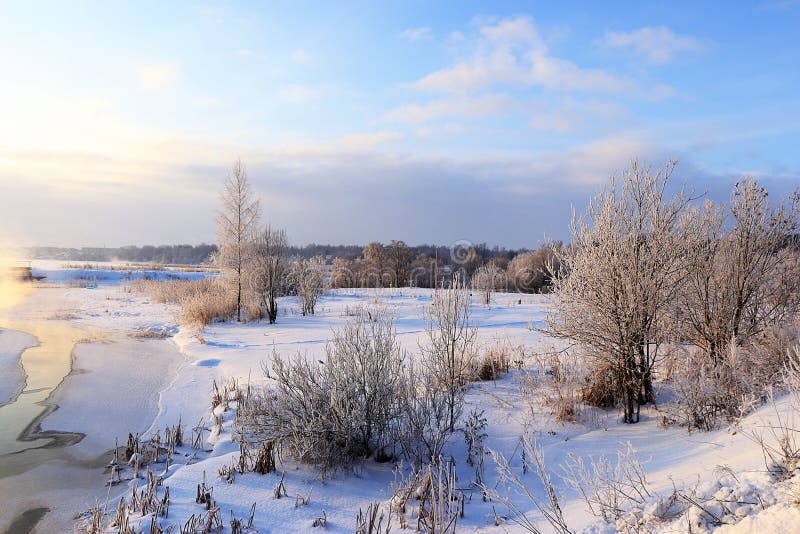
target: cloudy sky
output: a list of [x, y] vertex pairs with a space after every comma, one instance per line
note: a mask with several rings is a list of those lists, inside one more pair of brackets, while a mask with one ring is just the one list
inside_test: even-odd
[[214, 238], [214, 218], [221, 182], [234, 159], [240, 155], [263, 202], [265, 220], [286, 228], [293, 243], [365, 243], [371, 240], [448, 243], [460, 239], [517, 247], [538, 245], [545, 237], [565, 238], [572, 207], [582, 211], [590, 194], [632, 158], [658, 163], [669, 157], [679, 160], [677, 179], [720, 199], [741, 175], [756, 176], [778, 195], [800, 186], [800, 2], [789, 0], [751, 2], [482, 2], [459, 0], [226, 3], [135, 2], [0, 2], [0, 243], [84, 246], [211, 242]]

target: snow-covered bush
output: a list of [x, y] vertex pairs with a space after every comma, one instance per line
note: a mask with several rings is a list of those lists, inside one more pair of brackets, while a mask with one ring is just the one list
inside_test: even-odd
[[678, 275], [682, 261], [676, 244], [679, 216], [690, 200], [682, 190], [670, 195], [668, 184], [675, 165], [673, 161], [658, 169], [639, 166], [635, 160], [617, 181], [612, 179], [610, 187], [596, 196], [590, 204], [586, 214], [573, 222], [571, 247], [561, 250], [557, 256], [561, 265], [552, 278], [553, 309], [547, 318], [546, 334], [572, 342], [596, 368], [608, 371], [616, 402], [622, 407], [625, 423], [638, 423], [641, 405], [654, 400], [653, 371], [658, 359], [658, 347], [665, 337], [662, 327], [681, 279]]
[[348, 321], [334, 336], [327, 348], [324, 361], [309, 359], [299, 354], [287, 360], [274, 352], [267, 374], [276, 381], [274, 390], [265, 397], [261, 426], [265, 429], [263, 438], [279, 443], [281, 450], [297, 460], [328, 470], [349, 467], [361, 459], [382, 451], [389, 444], [389, 431], [401, 415], [399, 400], [403, 392], [403, 372], [405, 356], [396, 340], [391, 320], [383, 311], [363, 311]]
[[265, 314], [271, 324], [276, 322], [278, 309], [276, 299], [285, 292], [287, 267], [288, 268], [287, 256], [288, 242], [285, 230], [273, 228], [268, 224], [264, 229], [258, 232], [254, 240], [252, 264], [249, 270], [247, 287], [259, 315]]
[[291, 288], [301, 300], [301, 311], [302, 315], [313, 315], [314, 313], [317, 301], [324, 291], [325, 287], [325, 264], [324, 260], [320, 255], [309, 259], [299, 259], [295, 261], [290, 270], [288, 276], [288, 280]]
[[478, 268], [471, 278], [472, 288], [480, 294], [484, 305], [488, 306], [491, 301], [491, 297], [492, 293], [504, 288], [506, 284], [506, 273], [493, 262], [489, 262]]
[[465, 388], [472, 379], [474, 370], [475, 340], [477, 335], [477, 329], [470, 319], [470, 294], [458, 274], [454, 279], [450, 288], [435, 290], [431, 305], [425, 310], [427, 343], [421, 346], [423, 357], [422, 362], [435, 386], [444, 390], [447, 406], [447, 425], [451, 433], [454, 429], [463, 405], [463, 397]]
[[672, 383], [677, 395], [676, 402], [665, 407], [673, 421], [689, 427], [707, 431], [715, 428], [721, 421], [732, 422], [765, 403], [774, 389], [784, 387], [786, 379], [785, 369], [789, 362], [790, 349], [796, 342], [796, 331], [784, 326], [780, 331], [771, 329], [753, 339], [743, 346], [731, 341], [726, 352], [718, 355], [714, 363], [693, 347], [675, 353]]
[[[379, 460], [402, 455], [420, 466], [438, 456], [456, 428], [450, 426], [451, 406], [450, 391], [428, 365], [411, 365], [396, 339], [391, 318], [384, 311], [359, 309], [334, 335], [327, 347], [324, 361], [298, 354], [285, 359], [275, 351], [264, 369], [275, 385], [244, 399], [237, 412], [235, 430], [236, 440], [257, 452], [265, 442], [275, 444], [279, 452], [298, 461], [316, 466], [324, 473], [352, 466], [370, 456]], [[461, 409], [459, 403], [453, 410], [457, 415]]]
[[399, 400], [401, 415], [393, 429], [393, 438], [400, 447], [403, 455], [417, 465], [421, 465], [439, 456], [453, 433], [449, 425], [449, 415], [450, 399], [446, 389], [442, 388], [435, 377], [427, 367], [412, 364], [407, 367]]

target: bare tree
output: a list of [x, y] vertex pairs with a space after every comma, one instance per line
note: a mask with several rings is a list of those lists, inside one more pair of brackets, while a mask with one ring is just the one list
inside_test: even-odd
[[677, 289], [681, 267], [676, 242], [678, 220], [688, 201], [683, 191], [668, 197], [666, 188], [675, 163], [670, 162], [660, 169], [642, 168], [634, 161], [629, 170], [622, 174], [620, 184], [613, 177], [610, 189], [599, 194], [591, 203], [585, 216], [572, 222], [572, 247], [559, 253], [561, 268], [553, 280], [554, 312], [548, 315], [545, 331], [552, 336], [573, 340], [599, 369], [606, 369], [611, 373], [615, 400], [622, 404], [625, 423], [639, 422], [639, 405], [653, 400], [652, 373], [657, 357], [659, 344], [666, 334], [659, 329]]
[[540, 293], [549, 291], [551, 283], [551, 273], [559, 270], [557, 253], [563, 246], [559, 241], [542, 247], [534, 251], [516, 255], [509, 263], [507, 270], [508, 284], [518, 292], [531, 293]]
[[385, 247], [385, 253], [388, 267], [392, 272], [393, 279], [392, 282], [394, 286], [399, 287], [409, 285], [410, 279], [411, 250], [404, 241], [399, 241], [393, 240]]
[[709, 202], [701, 209], [688, 210], [682, 226], [683, 255], [690, 261], [677, 309], [685, 338], [703, 350], [714, 363], [724, 356], [732, 340], [737, 343], [762, 332], [769, 326], [779, 323], [786, 316], [800, 309], [797, 264], [791, 256], [796, 255], [797, 232], [800, 228], [798, 203], [800, 196], [796, 191], [788, 200], [781, 200], [776, 206], [770, 206], [767, 191], [752, 180], [743, 180], [735, 185], [729, 211], [733, 225], [729, 232], [725, 231], [727, 215], [724, 208]]
[[473, 289], [481, 294], [483, 302], [486, 306], [490, 305], [492, 293], [502, 288], [505, 284], [506, 277], [504, 272], [494, 263], [490, 261], [478, 268], [472, 277], [472, 285]]
[[363, 249], [362, 254], [367, 267], [367, 278], [366, 282], [369, 287], [383, 287], [383, 277], [385, 270], [387, 260], [386, 255], [386, 250], [383, 244], [379, 242], [371, 242]]
[[464, 390], [474, 371], [473, 362], [477, 330], [470, 320], [470, 295], [459, 275], [455, 275], [451, 288], [439, 289], [434, 292], [432, 303], [426, 311], [426, 329], [428, 344], [420, 347], [425, 356], [424, 363], [435, 380], [436, 385], [446, 391], [447, 403], [447, 427], [452, 432], [462, 409]]
[[324, 260], [320, 255], [309, 259], [300, 259], [293, 264], [290, 275], [290, 280], [297, 294], [301, 300], [301, 311], [302, 315], [314, 314], [316, 304], [319, 297], [323, 293], [325, 286], [325, 265]]
[[236, 290], [236, 313], [237, 321], [241, 321], [242, 295], [246, 272], [251, 258], [252, 238], [260, 216], [260, 202], [254, 195], [249, 182], [246, 169], [241, 159], [237, 159], [225, 180], [220, 198], [222, 206], [217, 218], [218, 226], [217, 240], [218, 252], [215, 258], [215, 262], [234, 286]]
[[283, 290], [288, 265], [287, 258], [288, 241], [284, 229], [274, 229], [268, 224], [262, 231], [257, 234], [253, 246], [253, 263], [249, 278], [250, 282], [250, 288], [258, 298], [261, 308], [265, 310], [270, 324], [276, 323], [277, 315], [277, 298]]

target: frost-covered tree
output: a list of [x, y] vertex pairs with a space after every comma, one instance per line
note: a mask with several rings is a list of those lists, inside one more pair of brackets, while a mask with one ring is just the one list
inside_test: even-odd
[[323, 292], [325, 287], [325, 264], [324, 260], [320, 255], [309, 259], [298, 259], [293, 265], [290, 274], [290, 281], [301, 301], [301, 311], [302, 315], [314, 314], [316, 304], [319, 297]]
[[473, 275], [471, 280], [473, 290], [479, 292], [485, 305], [489, 307], [492, 293], [497, 291], [505, 286], [506, 277], [504, 272], [493, 262], [488, 262], [477, 269]]
[[262, 309], [266, 312], [270, 324], [276, 323], [278, 307], [276, 299], [284, 289], [288, 265], [287, 256], [288, 242], [285, 230], [281, 229], [275, 229], [268, 225], [256, 234], [253, 245], [253, 258], [249, 276], [250, 288], [258, 300]]
[[674, 166], [672, 161], [659, 170], [641, 166], [635, 161], [618, 179], [612, 178], [610, 187], [593, 199], [585, 215], [574, 220], [572, 227], [572, 246], [559, 254], [560, 269], [553, 278], [553, 313], [548, 315], [545, 331], [555, 337], [572, 340], [594, 364], [598, 371], [610, 373], [614, 400], [622, 404], [626, 424], [639, 421], [639, 404], [653, 400], [652, 373], [660, 344], [667, 334], [661, 327], [679, 286], [681, 265], [676, 236], [679, 216], [687, 205], [687, 196], [681, 191], [670, 196], [666, 191]]
[[226, 277], [234, 287], [236, 292], [236, 313], [237, 321], [241, 321], [242, 298], [247, 269], [252, 258], [252, 239], [260, 217], [260, 202], [254, 195], [249, 182], [246, 169], [241, 159], [237, 159], [225, 180], [222, 192], [220, 196], [221, 208], [217, 218], [218, 225], [217, 238], [218, 252], [214, 259], [215, 264], [220, 267]]
[[[713, 363], [727, 353], [731, 342], [738, 343], [762, 332], [769, 326], [777, 324], [789, 314], [797, 312], [800, 307], [800, 296], [797, 263], [791, 259], [796, 253], [797, 233], [800, 229], [798, 202], [800, 198], [797, 192], [771, 206], [767, 191], [754, 180], [742, 180], [735, 185], [728, 210], [709, 201], [703, 208], [688, 210], [682, 229], [683, 254], [691, 262], [685, 273], [683, 289], [679, 294], [677, 311], [684, 338], [701, 349]], [[730, 230], [725, 228], [730, 219]]]
[[509, 263], [507, 270], [508, 284], [517, 291], [527, 293], [540, 293], [549, 291], [551, 280], [551, 272], [559, 270], [557, 253], [562, 247], [560, 241], [544, 246], [534, 251], [516, 255]]
[[451, 288], [435, 290], [431, 305], [425, 310], [426, 324], [427, 344], [420, 346], [424, 356], [423, 362], [437, 387], [442, 388], [446, 395], [447, 411], [447, 428], [452, 432], [462, 409], [464, 389], [474, 373], [473, 366], [477, 329], [470, 319], [470, 295], [459, 275], [455, 275]]

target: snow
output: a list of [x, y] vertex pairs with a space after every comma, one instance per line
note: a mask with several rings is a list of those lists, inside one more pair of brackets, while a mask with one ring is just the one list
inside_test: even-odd
[[[73, 371], [52, 396], [60, 408], [44, 419], [43, 428], [85, 432], [88, 436], [69, 453], [85, 461], [112, 448], [117, 437], [123, 442], [129, 431], [148, 434], [182, 420], [188, 437], [201, 417], [209, 427], [212, 384], [232, 378], [253, 384], [266, 383], [261, 364], [276, 350], [283, 357], [298, 353], [320, 358], [332, 331], [343, 324], [356, 305], [385, 307], [393, 316], [399, 342], [414, 358], [424, 338], [423, 308], [432, 300], [429, 289], [338, 290], [329, 292], [320, 301], [316, 316], [302, 317], [294, 298], [279, 299], [280, 314], [276, 325], [219, 323], [209, 325], [199, 334], [178, 325], [176, 306], [153, 303], [146, 296], [130, 291], [121, 270], [99, 271], [97, 288], [57, 287], [36, 290], [16, 312], [64, 322], [93, 333], [96, 340], [76, 346]], [[522, 370], [516, 369], [497, 381], [472, 385], [464, 412], [481, 409], [488, 420], [488, 447], [504, 455], [521, 475], [520, 436], [533, 434], [550, 468], [570, 527], [581, 532], [614, 532], [615, 526], [602, 524], [557, 476], [568, 452], [586, 459], [632, 446], [643, 465], [653, 492], [663, 499], [677, 486], [702, 498], [724, 497], [749, 503], [758, 493], [764, 504], [730, 506], [730, 513], [718, 510], [729, 524], [712, 526], [695, 510], [657, 527], [665, 532], [686, 532], [687, 520], [698, 523], [692, 532], [783, 532], [800, 531], [800, 511], [793, 503], [789, 483], [779, 484], [766, 471], [760, 447], [746, 436], [746, 429], [766, 425], [778, 416], [767, 406], [742, 421], [740, 426], [707, 433], [688, 433], [684, 428], [661, 428], [659, 411], [643, 409], [641, 424], [622, 425], [616, 412], [587, 411], [578, 423], [557, 423], [544, 407], [529, 408], [522, 399], [519, 384], [532, 363], [531, 354], [546, 341], [532, 328], [542, 323], [549, 308], [548, 297], [537, 295], [498, 294], [490, 307], [473, 304], [473, 318], [478, 325], [481, 344], [504, 342], [524, 346], [527, 357]], [[170, 521], [179, 522], [205, 510], [195, 502], [196, 486], [205, 476], [227, 525], [230, 516], [247, 517], [252, 502], [257, 502], [255, 522], [258, 532], [315, 532], [310, 523], [325, 512], [330, 532], [353, 532], [356, 513], [374, 501], [388, 502], [395, 477], [392, 464], [367, 461], [357, 471], [322, 480], [316, 470], [287, 460], [280, 466], [289, 495], [279, 500], [272, 494], [281, 474], [239, 474], [231, 485], [218, 477], [219, 468], [234, 462], [240, 452], [229, 436], [233, 411], [227, 411], [222, 433], [206, 444], [206, 451], [178, 457], [163, 478], [170, 491]], [[498, 503], [483, 502], [479, 491], [468, 491], [465, 517], [459, 520], [459, 532], [523, 532], [510, 521], [496, 527], [492, 504], [503, 514]], [[16, 390], [20, 378], [5, 371], [17, 365], [20, 352], [33, 341], [22, 333], [0, 331], [0, 393]], [[465, 464], [464, 436], [455, 434], [445, 451], [456, 460], [460, 487], [469, 488], [473, 469]], [[35, 266], [51, 283], [66, 284], [76, 273], [55, 266]], [[140, 340], [134, 335], [144, 330], [168, 332], [166, 339]], [[504, 491], [487, 456], [486, 469], [489, 485]], [[521, 476], [540, 497], [545, 495], [533, 472]], [[311, 504], [295, 507], [295, 496], [311, 491]], [[656, 498], [631, 515], [653, 515]], [[780, 414], [794, 409], [786, 398], [778, 402]], [[533, 505], [517, 498], [519, 504], [537, 518]], [[718, 466], [728, 466], [737, 476], [722, 475]], [[11, 491], [7, 480], [0, 480], [0, 493]], [[111, 502], [118, 493], [130, 490], [123, 486], [112, 489]], [[70, 508], [57, 516], [61, 518], [82, 510]], [[95, 476], [101, 481], [108, 476], [95, 467]], [[63, 490], [50, 491], [61, 500]]]
[[23, 351], [28, 348], [36, 345], [37, 341], [33, 336], [24, 332], [0, 329], [0, 374], [3, 378], [0, 382], [0, 406], [13, 398], [24, 387], [25, 374], [20, 362], [20, 358]]

